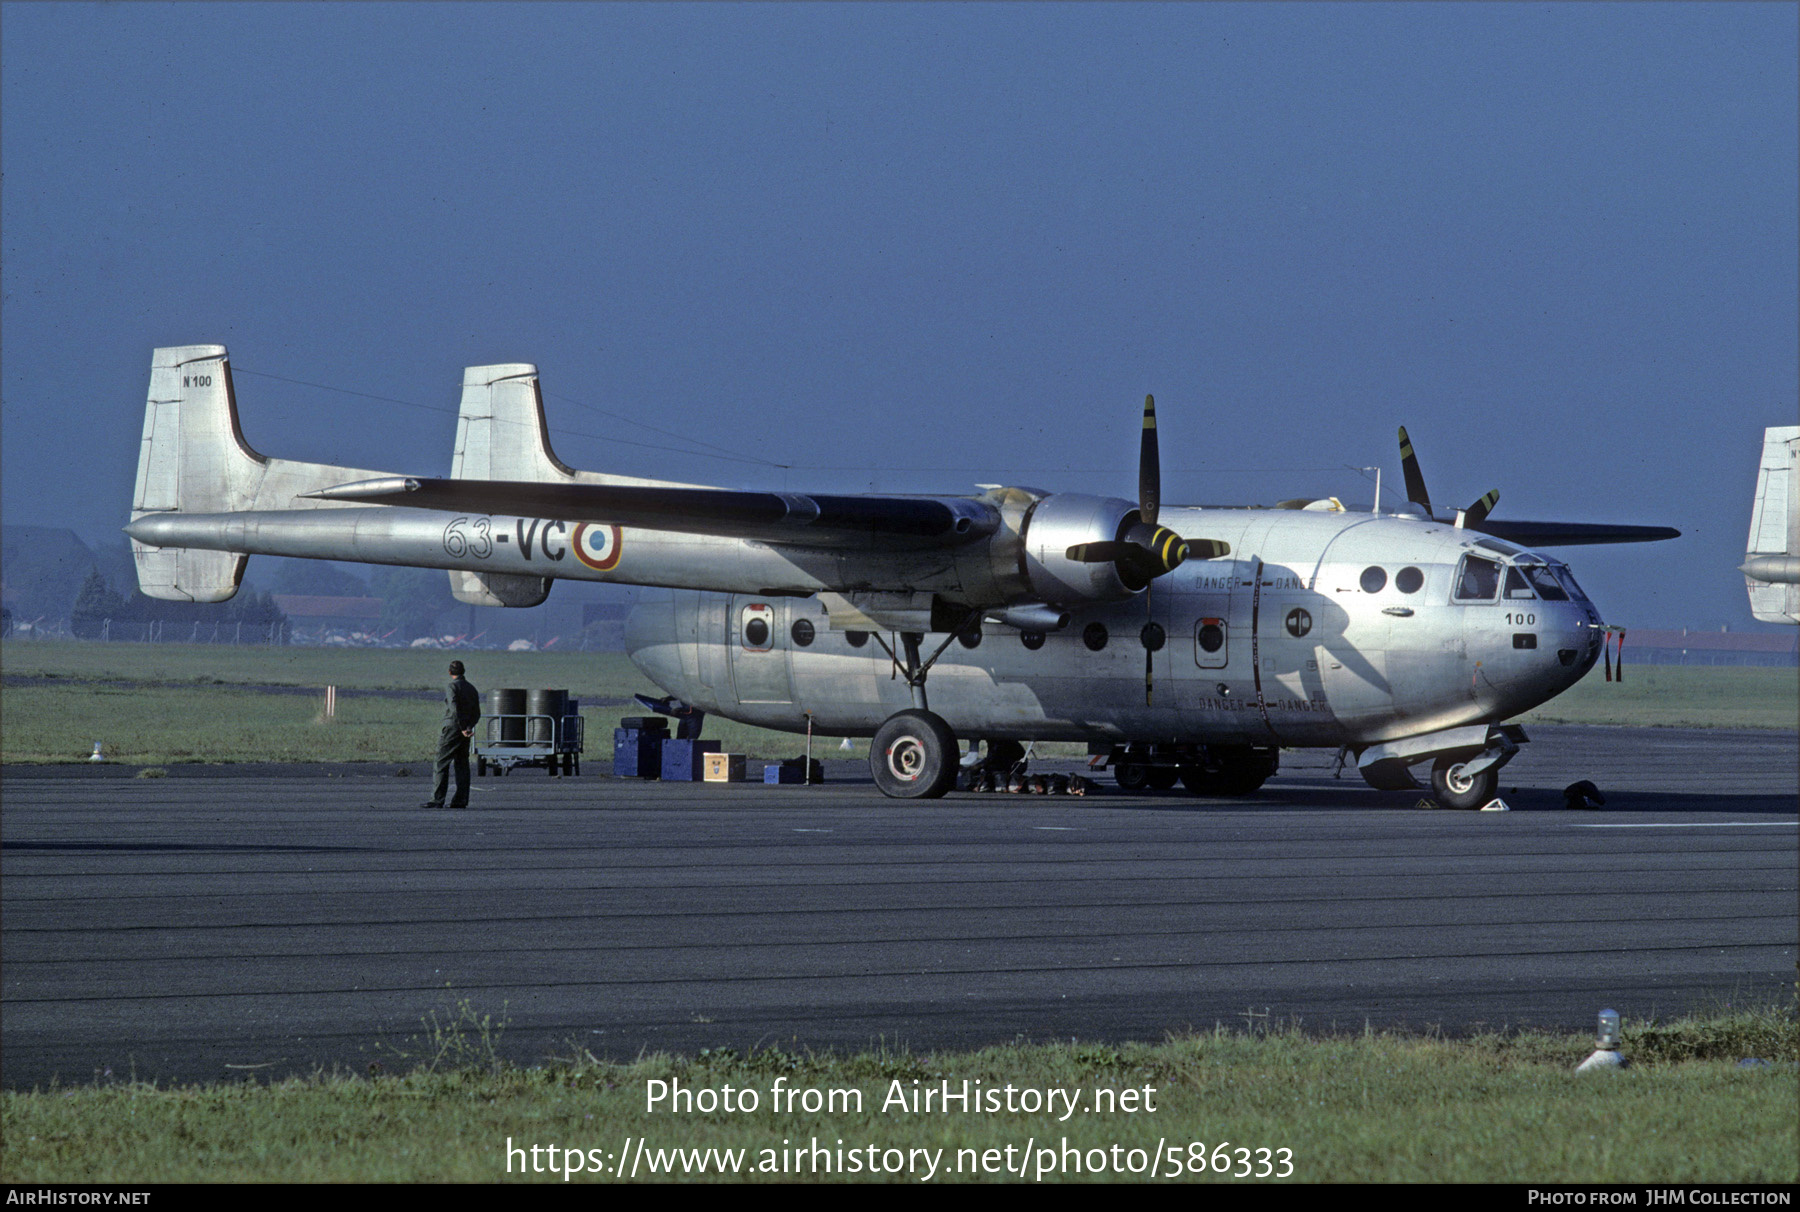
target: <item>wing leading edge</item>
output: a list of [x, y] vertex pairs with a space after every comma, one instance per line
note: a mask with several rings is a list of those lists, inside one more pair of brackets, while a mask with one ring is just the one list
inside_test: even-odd
[[979, 498], [800, 494], [688, 488], [390, 477], [341, 485], [305, 494], [317, 499], [453, 511], [593, 520], [646, 529], [696, 533], [815, 547], [878, 547], [899, 549], [962, 545], [991, 535], [1001, 524], [997, 508]]

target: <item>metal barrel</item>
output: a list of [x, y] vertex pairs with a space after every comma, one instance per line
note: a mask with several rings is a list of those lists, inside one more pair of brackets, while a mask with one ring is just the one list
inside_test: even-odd
[[493, 717], [517, 717], [499, 719], [496, 727], [488, 734], [491, 739], [504, 743], [523, 743], [525, 739], [525, 721], [522, 717], [526, 714], [528, 691], [522, 688], [493, 689], [489, 694], [489, 715]]
[[569, 692], [565, 689], [534, 689], [528, 692], [526, 712], [529, 717], [529, 740], [534, 743], [547, 744], [555, 741], [557, 729], [565, 713]]

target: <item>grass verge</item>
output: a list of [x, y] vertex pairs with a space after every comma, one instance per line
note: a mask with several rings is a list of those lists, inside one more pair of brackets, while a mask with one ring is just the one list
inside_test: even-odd
[[[1590, 1039], [1528, 1032], [1450, 1039], [1380, 1034], [1315, 1038], [1296, 1030], [1218, 1031], [1147, 1045], [1022, 1044], [967, 1053], [720, 1051], [615, 1064], [580, 1053], [540, 1067], [518, 1070], [497, 1059], [498, 1023], [464, 1005], [429, 1023], [411, 1071], [390, 1076], [319, 1075], [290, 1081], [164, 1088], [137, 1082], [0, 1095], [5, 1149], [0, 1178], [12, 1182], [566, 1181], [617, 1181], [621, 1155], [643, 1180], [692, 1180], [1111, 1181], [1158, 1178], [1226, 1182], [1278, 1177], [1287, 1158], [1295, 1182], [1795, 1182], [1800, 1141], [1800, 1036], [1791, 1010], [1740, 1011], [1627, 1028], [1623, 1048], [1634, 1064], [1622, 1072], [1575, 1076]], [[1007, 1091], [1067, 1091], [1053, 1111], [912, 1110], [921, 1092], [965, 1087], [1004, 1099]], [[673, 1090], [723, 1099], [730, 1088], [733, 1110], [672, 1107]], [[671, 1094], [654, 1111], [646, 1105], [659, 1082]], [[798, 1092], [785, 1109], [776, 1091]]]

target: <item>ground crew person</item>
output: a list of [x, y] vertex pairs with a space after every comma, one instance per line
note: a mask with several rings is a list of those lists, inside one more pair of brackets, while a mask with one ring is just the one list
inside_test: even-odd
[[[464, 664], [459, 660], [453, 660], [448, 667], [450, 679], [445, 698], [446, 710], [435, 761], [435, 778], [431, 799], [420, 806], [426, 809], [467, 809], [470, 788], [469, 750], [474, 727], [480, 716], [479, 691], [464, 678]], [[453, 771], [457, 790], [453, 799], [445, 801]]]

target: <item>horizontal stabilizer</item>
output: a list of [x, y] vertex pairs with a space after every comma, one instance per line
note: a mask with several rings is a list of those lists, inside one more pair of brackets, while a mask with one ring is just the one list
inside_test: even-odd
[[893, 548], [961, 545], [994, 533], [1001, 521], [994, 507], [973, 498], [952, 498], [813, 495], [688, 488], [393, 477], [341, 485], [309, 494], [316, 499], [450, 511], [600, 521], [639, 528], [705, 534], [803, 546], [838, 547], [873, 545]]

